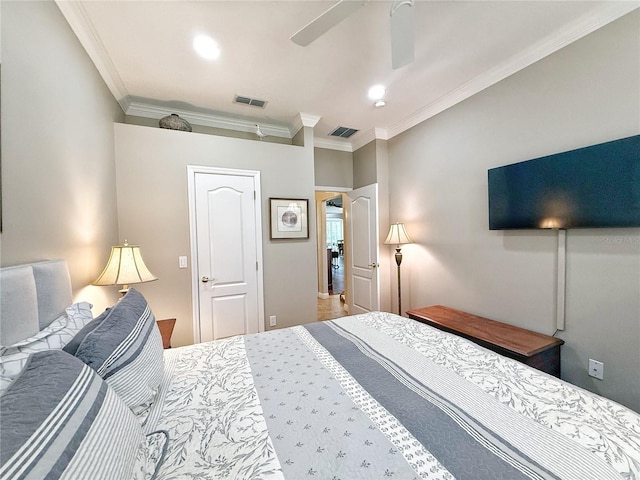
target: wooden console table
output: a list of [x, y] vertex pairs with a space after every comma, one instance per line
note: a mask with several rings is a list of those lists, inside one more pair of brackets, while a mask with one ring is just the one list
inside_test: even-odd
[[438, 305], [407, 311], [410, 318], [465, 338], [495, 352], [516, 360], [560, 378], [560, 348], [564, 341], [560, 339], [496, 321], [473, 315], [468, 313], [443, 306]]

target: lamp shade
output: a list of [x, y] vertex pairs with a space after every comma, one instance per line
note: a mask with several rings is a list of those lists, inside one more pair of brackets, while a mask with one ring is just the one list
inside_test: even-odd
[[146, 266], [143, 260], [139, 245], [129, 245], [125, 239], [124, 245], [112, 247], [109, 260], [103, 271], [100, 275], [93, 283], [93, 285], [103, 286], [112, 285], [125, 285], [152, 281], [158, 279], [149, 270]]
[[394, 244], [399, 245], [404, 244], [413, 243], [406, 231], [405, 227], [403, 223], [395, 223], [390, 226], [389, 232], [384, 244]]

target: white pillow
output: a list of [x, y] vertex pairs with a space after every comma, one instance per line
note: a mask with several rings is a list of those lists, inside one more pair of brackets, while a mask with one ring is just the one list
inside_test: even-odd
[[66, 314], [59, 317], [46, 327], [35, 335], [7, 347], [2, 347], [0, 354], [0, 391], [5, 389], [22, 369], [30, 354], [39, 351], [61, 349], [88, 323], [94, 319], [91, 311], [92, 305], [87, 302], [80, 302], [70, 306], [66, 310]]

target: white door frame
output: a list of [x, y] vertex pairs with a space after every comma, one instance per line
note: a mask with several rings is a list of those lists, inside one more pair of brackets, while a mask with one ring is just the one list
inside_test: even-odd
[[198, 275], [198, 260], [196, 226], [196, 209], [195, 180], [196, 174], [209, 174], [254, 177], [255, 195], [254, 199], [256, 232], [257, 284], [259, 332], [263, 332], [265, 328], [264, 323], [264, 300], [262, 242], [262, 221], [261, 204], [260, 171], [235, 169], [215, 167], [187, 165], [189, 208], [190, 238], [191, 260], [193, 327], [194, 343], [201, 343], [199, 293], [200, 279]]

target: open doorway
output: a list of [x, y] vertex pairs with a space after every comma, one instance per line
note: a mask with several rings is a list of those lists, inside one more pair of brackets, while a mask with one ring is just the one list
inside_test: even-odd
[[345, 285], [345, 232], [343, 202], [343, 194], [338, 192], [316, 192], [316, 197], [318, 245], [318, 320], [327, 320], [341, 317], [347, 314], [344, 308], [346, 298]]
[[331, 263], [331, 267], [328, 271], [328, 291], [329, 295], [344, 295], [345, 287], [344, 262], [344, 221], [342, 195], [340, 195], [326, 200], [326, 216], [325, 220], [326, 228], [326, 241], [328, 253], [330, 250]]

